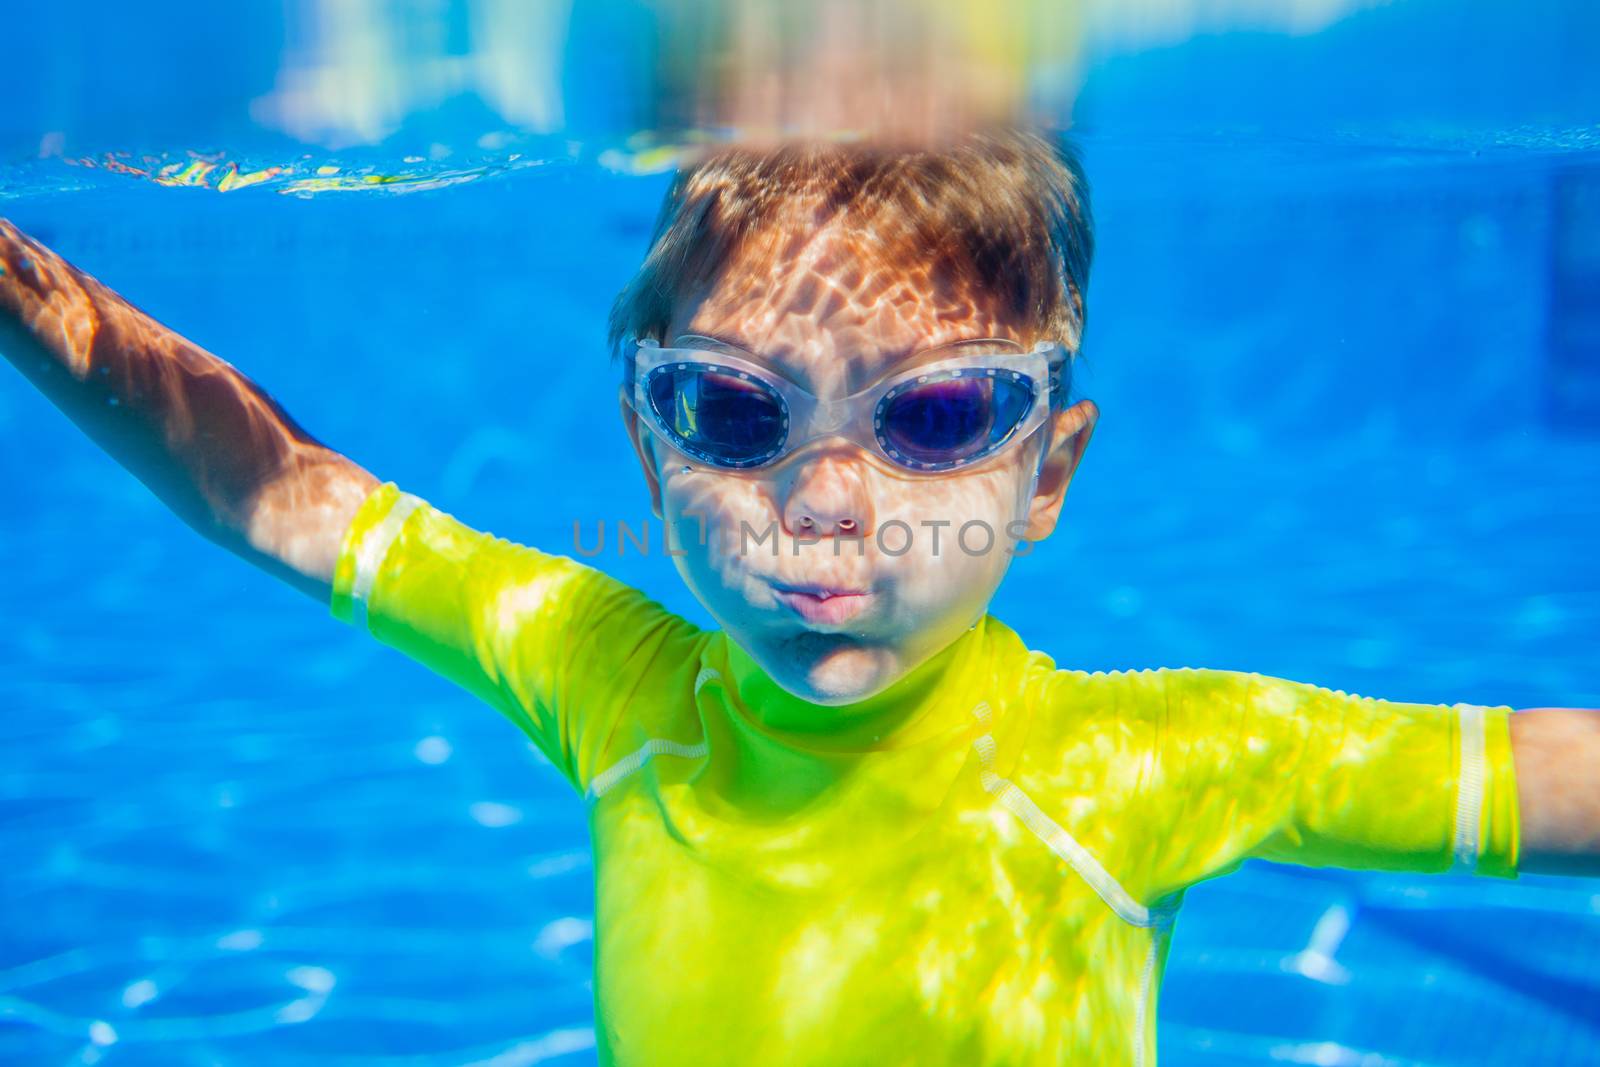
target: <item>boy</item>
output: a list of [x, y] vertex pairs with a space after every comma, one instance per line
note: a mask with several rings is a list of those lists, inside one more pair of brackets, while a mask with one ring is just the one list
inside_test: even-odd
[[1244, 672], [1195, 670], [1063, 671], [984, 611], [1014, 552], [1050, 534], [1099, 414], [1091, 400], [1068, 401], [1092, 246], [1085, 182], [1074, 158], [1030, 134], [988, 131], [922, 150], [823, 145], [721, 151], [682, 173], [669, 193], [644, 265], [616, 303], [611, 337], [625, 364], [619, 407], [681, 575], [723, 629], [704, 632], [595, 569], [476, 531], [321, 445], [231, 366], [191, 346], [9, 227], [0, 228], [0, 348], [47, 395], [202, 533], [330, 604], [332, 610], [472, 691], [521, 726], [587, 801], [596, 866], [595, 1000], [602, 1063], [1013, 1064], [1154, 1062], [1155, 990], [1183, 889], [1256, 856], [1303, 863], [1488, 874], [1600, 868], [1600, 713], [1391, 703]]

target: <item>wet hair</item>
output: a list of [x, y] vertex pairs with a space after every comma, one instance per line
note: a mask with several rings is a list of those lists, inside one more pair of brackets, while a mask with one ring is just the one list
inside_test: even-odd
[[936, 289], [935, 298], [976, 298], [1032, 336], [1059, 340], [1076, 353], [1085, 321], [1085, 293], [1094, 244], [1087, 182], [1076, 150], [1061, 138], [1013, 129], [973, 131], [937, 147], [888, 147], [865, 142], [795, 142], [768, 148], [724, 147], [678, 172], [665, 195], [644, 262], [616, 299], [610, 318], [609, 339], [614, 355], [625, 356], [629, 339], [652, 337], [663, 341], [678, 299], [709, 284], [740, 254], [755, 251], [775, 259], [802, 246], [811, 233], [795, 233], [797, 217], [817, 228], [830, 223], [876, 235], [878, 264], [917, 266]]

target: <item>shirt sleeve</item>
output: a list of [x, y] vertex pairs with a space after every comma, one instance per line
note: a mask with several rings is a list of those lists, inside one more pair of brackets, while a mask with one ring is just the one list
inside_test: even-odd
[[1173, 890], [1233, 868], [1249, 857], [1314, 866], [1516, 876], [1519, 842], [1516, 786], [1507, 706], [1443, 705], [1392, 702], [1253, 673], [1185, 668], [1164, 671], [1166, 708], [1156, 756], [1160, 775], [1177, 794], [1166, 882]]
[[694, 660], [701, 630], [626, 584], [578, 561], [518, 544], [473, 529], [390, 482], [373, 490], [355, 515], [343, 539], [332, 582], [330, 610], [334, 617], [359, 627], [487, 702], [518, 725], [578, 791], [583, 792], [607, 758], [607, 746], [630, 701], [641, 691], [650, 692], [653, 672]]

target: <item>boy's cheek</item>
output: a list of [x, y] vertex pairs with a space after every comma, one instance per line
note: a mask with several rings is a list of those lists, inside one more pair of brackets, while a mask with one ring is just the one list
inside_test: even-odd
[[970, 540], [965, 548], [950, 537], [940, 542], [936, 555], [931, 551], [898, 559], [896, 583], [903, 591], [906, 599], [923, 607], [986, 602], [992, 595], [1005, 569], [1003, 550], [998, 547], [985, 551], [980, 541]]
[[668, 483], [664, 495], [663, 508], [676, 542], [690, 548], [724, 555], [736, 549], [743, 533], [746, 539], [767, 533], [767, 528], [774, 525], [773, 514], [751, 485], [735, 479], [724, 479], [702, 474], [674, 475]]

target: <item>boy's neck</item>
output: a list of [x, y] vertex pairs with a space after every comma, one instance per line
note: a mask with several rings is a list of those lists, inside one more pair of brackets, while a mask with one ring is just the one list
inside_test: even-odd
[[950, 726], [949, 716], [931, 714], [951, 703], [960, 703], [963, 716], [970, 709], [966, 706], [981, 698], [977, 667], [984, 658], [987, 615], [940, 652], [877, 694], [855, 703], [831, 706], [809, 702], [783, 689], [731, 638], [727, 640], [727, 660], [730, 688], [748, 716], [776, 735], [801, 747], [846, 752], [902, 747], [942, 733]]

